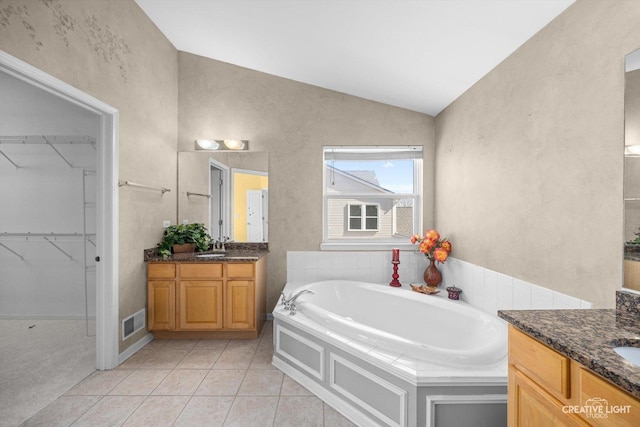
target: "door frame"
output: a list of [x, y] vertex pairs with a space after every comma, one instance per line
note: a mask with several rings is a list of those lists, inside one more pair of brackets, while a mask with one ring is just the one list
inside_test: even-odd
[[97, 158], [96, 167], [96, 208], [96, 253], [101, 259], [96, 265], [96, 368], [102, 370], [115, 368], [118, 363], [119, 338], [118, 333], [118, 290], [119, 247], [118, 228], [118, 212], [119, 206], [117, 181], [118, 175], [119, 111], [111, 106], [27, 63], [5, 52], [0, 49], [0, 70], [12, 76], [57, 96], [96, 114], [99, 116], [99, 131], [97, 136], [96, 153]]

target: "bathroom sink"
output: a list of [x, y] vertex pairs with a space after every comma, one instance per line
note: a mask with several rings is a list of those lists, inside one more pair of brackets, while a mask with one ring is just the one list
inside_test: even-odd
[[621, 346], [619, 347], [614, 347], [613, 350], [624, 359], [637, 366], [640, 367], [640, 347]]
[[225, 254], [221, 253], [217, 253], [215, 254], [204, 254], [196, 255], [196, 257], [201, 258], [220, 258], [225, 256]]

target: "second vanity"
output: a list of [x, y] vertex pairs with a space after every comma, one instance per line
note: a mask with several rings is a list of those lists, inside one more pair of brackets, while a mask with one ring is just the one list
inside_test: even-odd
[[640, 316], [636, 313], [624, 313], [614, 310], [525, 310], [521, 311], [500, 311], [499, 316], [509, 322], [509, 354], [508, 423], [510, 427], [523, 426], [588, 426], [635, 427], [640, 425], [640, 368], [623, 359], [614, 352], [613, 347], [621, 345], [637, 345], [640, 335]]
[[148, 280], [148, 327], [156, 339], [181, 339], [228, 338], [249, 339], [258, 338], [266, 319], [266, 251], [255, 250], [253, 251], [230, 251], [223, 254], [203, 254], [197, 253], [175, 254], [167, 258], [158, 257], [153, 255], [146, 257]]

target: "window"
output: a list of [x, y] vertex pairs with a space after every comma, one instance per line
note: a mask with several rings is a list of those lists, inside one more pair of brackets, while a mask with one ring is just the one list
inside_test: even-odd
[[324, 169], [323, 216], [324, 220], [322, 249], [332, 249], [361, 244], [369, 246], [373, 244], [385, 245], [407, 243], [412, 235], [421, 231], [422, 179], [422, 147], [409, 146], [377, 147], [323, 147]]
[[348, 219], [348, 227], [349, 231], [355, 231], [359, 230], [368, 231], [378, 231], [378, 211], [379, 206], [376, 204], [347, 204], [349, 218]]

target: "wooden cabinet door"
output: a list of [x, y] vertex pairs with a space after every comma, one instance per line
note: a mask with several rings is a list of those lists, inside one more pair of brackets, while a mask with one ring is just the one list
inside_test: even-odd
[[219, 280], [181, 280], [179, 283], [178, 320], [178, 329], [183, 330], [212, 330], [221, 329], [223, 325], [222, 310], [223, 281]]
[[232, 329], [255, 329], [255, 296], [254, 281], [248, 280], [228, 280], [226, 286], [225, 309], [225, 328]]
[[563, 405], [556, 399], [547, 393], [530, 379], [516, 369], [509, 367], [508, 406], [508, 420], [509, 427], [535, 427], [546, 426], [587, 427], [590, 425], [573, 414], [568, 414], [563, 411]]
[[152, 280], [148, 282], [148, 316], [149, 314], [148, 327], [149, 330], [175, 330], [175, 281], [171, 280]]

